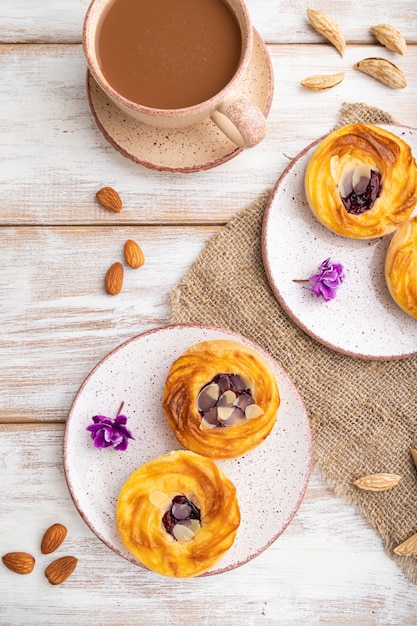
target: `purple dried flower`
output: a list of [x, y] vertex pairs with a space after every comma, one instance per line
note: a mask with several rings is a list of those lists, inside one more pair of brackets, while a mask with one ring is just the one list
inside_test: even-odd
[[115, 450], [119, 450], [123, 451], [127, 449], [129, 439], [134, 439], [133, 434], [126, 428], [127, 416], [119, 414], [115, 419], [112, 419], [102, 415], [97, 415], [92, 418], [93, 424], [87, 426], [86, 430], [90, 432], [95, 446], [100, 449], [113, 446]]
[[342, 264], [334, 263], [328, 258], [319, 267], [317, 273], [310, 276], [309, 280], [312, 284], [310, 289], [318, 297], [322, 297], [325, 302], [335, 298], [337, 289], [344, 280], [345, 276]]

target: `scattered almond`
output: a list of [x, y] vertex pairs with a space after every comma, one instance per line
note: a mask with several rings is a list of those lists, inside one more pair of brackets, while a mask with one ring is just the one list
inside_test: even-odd
[[75, 569], [79, 560], [74, 557], [70, 556], [65, 556], [56, 560], [49, 564], [45, 570], [45, 575], [49, 582], [53, 585], [58, 585], [62, 583], [72, 574]]
[[389, 87], [396, 89], [400, 89], [406, 87], [407, 83], [406, 79], [402, 71], [393, 63], [385, 58], [373, 57], [362, 60], [354, 65], [354, 68], [359, 70], [375, 78]]
[[401, 32], [392, 26], [387, 24], [380, 24], [369, 28], [379, 42], [388, 49], [402, 55], [407, 51], [407, 44]]
[[412, 457], [414, 463], [417, 469], [417, 450], [415, 449], [410, 448], [410, 453]]
[[113, 295], [117, 295], [121, 291], [123, 284], [124, 274], [124, 270], [122, 265], [120, 262], [116, 262], [110, 266], [105, 276], [105, 288], [108, 294]]
[[28, 574], [32, 572], [35, 565], [35, 558], [31, 554], [23, 552], [11, 552], [2, 556], [2, 560], [5, 566], [10, 570], [16, 573], [21, 574]]
[[330, 75], [318, 75], [310, 76], [302, 80], [300, 84], [304, 87], [311, 90], [316, 91], [320, 91], [328, 89], [335, 86], [341, 82], [344, 78], [345, 75], [344, 72]]
[[142, 250], [138, 244], [132, 239], [128, 239], [125, 243], [124, 248], [124, 254], [126, 262], [130, 267], [135, 269], [140, 267], [145, 263], [145, 258]]
[[344, 56], [346, 44], [344, 35], [339, 25], [335, 20], [319, 10], [311, 9], [307, 9], [307, 16], [314, 29], [321, 34], [331, 42], [342, 56]]
[[169, 508], [172, 503], [172, 498], [163, 492], [159, 491], [152, 491], [149, 496], [149, 500], [153, 506], [157, 507], [157, 508], [165, 511]]
[[98, 201], [103, 207], [111, 210], [119, 213], [122, 209], [122, 203], [121, 199], [119, 195], [113, 188], [109, 187], [104, 187], [96, 193], [96, 197]]
[[44, 534], [41, 543], [41, 554], [49, 554], [55, 551], [62, 543], [67, 535], [67, 531], [66, 527], [60, 524], [54, 524], [47, 529]]
[[401, 556], [409, 556], [417, 553], [417, 533], [415, 533], [402, 543], [392, 550], [397, 554]]
[[372, 491], [376, 492], [388, 490], [394, 487], [401, 480], [401, 476], [395, 474], [379, 473], [365, 476], [354, 481], [352, 483], [362, 490]]

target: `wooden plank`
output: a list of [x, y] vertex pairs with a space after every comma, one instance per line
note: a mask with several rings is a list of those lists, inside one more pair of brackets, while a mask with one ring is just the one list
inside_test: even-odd
[[[307, 0], [301, 0], [295, 4], [292, 0], [283, 0], [278, 3], [267, 0], [245, 0], [254, 25], [269, 43], [315, 43], [321, 40], [310, 26], [306, 17], [306, 8], [314, 8], [324, 11], [338, 21], [344, 32], [348, 42], [370, 43], [374, 40], [369, 31], [370, 26], [383, 22], [393, 24], [402, 31], [407, 40], [417, 42], [416, 26], [416, 6], [413, 0], [392, 0], [388, 3], [373, 3], [372, 12], [369, 11], [369, 4], [360, 0], [351, 0], [348, 4], [343, 0], [334, 0], [331, 4], [326, 0], [317, 0], [313, 5]], [[77, 43], [81, 42], [82, 24], [90, 0], [79, 0], [71, 3], [64, 0], [45, 0], [35, 3], [31, 0], [2, 0], [2, 19], [0, 27], [0, 42]]]
[[[125, 340], [144, 331], [164, 324], [169, 314], [169, 293], [197, 256], [208, 239], [218, 229], [211, 227], [191, 228], [180, 227], [120, 227], [116, 229], [109, 227], [26, 228], [0, 228], [0, 254], [2, 269], [0, 273], [0, 313], [2, 340], [2, 358], [0, 362], [1, 398], [0, 420], [64, 420], [74, 395], [82, 381], [95, 364], [112, 349]], [[124, 287], [118, 296], [108, 296], [103, 287], [105, 273], [112, 262], [123, 261], [123, 245], [127, 238], [135, 239], [142, 247], [146, 263], [135, 271], [125, 265]]]
[[[417, 127], [417, 110], [414, 104], [417, 99], [417, 46], [413, 46], [405, 56], [396, 61], [406, 74], [410, 84], [403, 90], [392, 90], [353, 68], [353, 64], [362, 58], [382, 54], [379, 46], [349, 46], [344, 61], [330, 46], [324, 45], [276, 45], [270, 48], [275, 77], [275, 94], [268, 122], [268, 135], [260, 145], [217, 168], [199, 173], [180, 175], [149, 170], [124, 158], [107, 143], [93, 122], [85, 96], [85, 62], [81, 46], [1, 46], [0, 89], [0, 130], [2, 141], [0, 146], [2, 201], [0, 224], [75, 224], [224, 223], [266, 189], [272, 188], [291, 158], [308, 144], [333, 128], [342, 102], [362, 101], [389, 111], [402, 123]], [[346, 71], [345, 81], [325, 93], [310, 92], [298, 84], [308, 75]], [[114, 214], [99, 207], [95, 200], [95, 192], [105, 185], [111, 185], [121, 193], [125, 208], [121, 214]]]
[[[122, 625], [159, 626], [164, 623], [171, 624], [218, 626], [297, 624], [353, 624], [361, 626], [376, 624], [410, 625], [414, 623], [417, 589], [385, 554], [376, 535], [353, 508], [335, 497], [324, 484], [318, 472], [313, 473], [304, 501], [290, 526], [270, 548], [251, 562], [226, 574], [183, 581], [167, 579], [137, 567], [120, 558], [100, 542], [83, 521], [71, 500], [64, 477], [62, 462], [63, 425], [0, 425], [0, 466], [2, 470], [2, 489], [0, 493], [0, 554], [19, 549], [32, 553], [38, 562], [30, 575], [20, 577], [1, 566], [1, 624], [50, 625]], [[61, 587], [51, 587], [44, 577], [44, 568], [52, 559], [71, 553], [79, 559], [77, 569]], [[41, 555], [39, 547], [43, 531], [57, 521], [68, 527], [67, 539], [53, 556]]]

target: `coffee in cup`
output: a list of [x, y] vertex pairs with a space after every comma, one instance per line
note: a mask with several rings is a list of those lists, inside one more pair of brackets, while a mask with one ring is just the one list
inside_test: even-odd
[[266, 130], [265, 117], [257, 106], [239, 94], [239, 83], [249, 64], [253, 43], [253, 30], [244, 0], [140, 0], [93, 0], [88, 10], [84, 24], [83, 43], [89, 68], [94, 78], [109, 97], [125, 112], [145, 123], [168, 128], [178, 128], [193, 124], [210, 117], [233, 142], [242, 147], [252, 147], [264, 137]]

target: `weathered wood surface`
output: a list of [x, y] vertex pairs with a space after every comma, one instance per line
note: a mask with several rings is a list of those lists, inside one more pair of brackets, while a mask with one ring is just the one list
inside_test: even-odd
[[[345, 34], [346, 40], [351, 43], [370, 43], [375, 40], [369, 30], [370, 26], [382, 23], [389, 23], [400, 29], [408, 41], [417, 42], [415, 23], [417, 9], [414, 0], [392, 0], [388, 2], [381, 0], [372, 3], [359, 0], [334, 0], [330, 3], [326, 0], [318, 0], [312, 3], [307, 0], [300, 0], [296, 3], [292, 0], [247, 0], [247, 5], [251, 15], [253, 24], [260, 32], [267, 43], [316, 43], [322, 39], [311, 27], [306, 17], [306, 9], [312, 8], [324, 11], [338, 22]], [[80, 43], [83, 19], [90, 0], [44, 0], [40, 3], [29, 0], [4, 0], [1, 11], [0, 42]]]
[[[108, 224], [133, 223], [137, 224], [220, 223], [227, 221], [238, 211], [275, 183], [289, 161], [307, 145], [333, 128], [342, 102], [361, 101], [388, 111], [401, 123], [417, 126], [416, 91], [417, 46], [411, 46], [404, 57], [387, 52], [380, 46], [349, 46], [343, 60], [331, 45], [274, 45], [269, 48], [275, 76], [274, 100], [268, 121], [268, 135], [261, 144], [219, 167], [204, 172], [181, 175], [151, 171], [124, 158], [108, 144], [96, 127], [90, 114], [85, 93], [86, 66], [81, 45], [17, 45], [1, 46], [0, 81], [0, 123], [2, 164], [0, 174], [2, 206], [0, 224]], [[409, 84], [404, 90], [393, 90], [353, 68], [354, 63], [366, 57], [379, 55], [394, 60], [408, 77]], [[333, 73], [345, 71], [345, 79], [340, 85], [323, 93], [308, 91], [300, 86], [300, 81], [308, 75]], [[94, 197], [97, 190], [107, 184], [115, 187], [122, 195], [125, 207], [122, 215], [115, 215], [98, 207]]]
[[[130, 564], [107, 548], [93, 535], [77, 513], [68, 493], [62, 467], [63, 425], [0, 425], [0, 467], [2, 471], [0, 553], [18, 549], [32, 553], [37, 562], [32, 575], [20, 576], [0, 567], [0, 577], [2, 590], [0, 623], [44, 626], [61, 624], [158, 626], [165, 624], [220, 626], [322, 624], [369, 626], [376, 624], [415, 625], [417, 590], [382, 550], [379, 539], [352, 507], [337, 499], [323, 483], [317, 472], [313, 473], [305, 499], [289, 528], [270, 548], [248, 564], [220, 576], [179, 581], [163, 578]], [[75, 573], [60, 587], [51, 587], [44, 577], [44, 570], [53, 555], [41, 555], [39, 547], [43, 532], [50, 525], [59, 522], [68, 528], [68, 536], [54, 557], [70, 554], [80, 559]]]
[[[275, 75], [275, 90], [266, 139], [259, 146], [216, 169], [182, 176], [150, 171], [123, 158], [108, 145], [92, 121], [85, 94], [86, 67], [81, 44], [81, 28], [89, 0], [3, 0], [0, 12], [0, 330], [0, 467], [3, 476], [0, 497], [0, 551], [26, 550], [37, 556], [37, 567], [32, 574], [23, 578], [1, 567], [0, 625], [111, 624], [147, 626], [173, 623], [236, 626], [291, 624], [374, 624], [415, 625], [417, 621], [417, 589], [385, 554], [378, 538], [354, 508], [337, 499], [315, 471], [298, 514], [279, 540], [252, 562], [225, 575], [188, 581], [171, 581], [136, 568], [115, 555], [92, 534], [79, 515], [68, 493], [62, 469], [62, 441], [65, 418], [80, 383], [96, 363], [123, 340], [167, 322], [170, 292], [214, 233], [262, 192], [273, 186], [292, 156], [335, 126], [341, 103], [359, 101], [390, 111], [399, 122], [417, 127], [417, 6], [414, 0], [332, 2], [246, 0], [255, 26], [267, 42]], [[48, 559], [39, 554], [39, 544], [44, 528], [58, 520], [68, 526], [67, 550], [81, 560], [75, 574], [61, 587], [51, 587], [42, 574]], [[126, 271], [124, 291], [117, 297], [106, 296], [102, 284], [107, 266], [120, 259], [125, 238], [135, 238], [143, 248], [147, 263], [138, 270]], [[408, 87], [394, 91], [352, 68], [356, 61], [369, 56], [383, 56], [397, 63], [408, 77]], [[348, 44], [344, 59], [309, 26], [305, 13], [309, 6], [329, 12], [343, 27]], [[402, 31], [410, 45], [403, 58], [377, 45], [368, 28], [380, 22], [391, 23]], [[299, 82], [309, 74], [346, 72], [343, 83], [324, 93], [312, 93], [300, 87]], [[116, 215], [99, 207], [93, 196], [104, 184], [116, 187], [124, 200], [123, 212]]]

